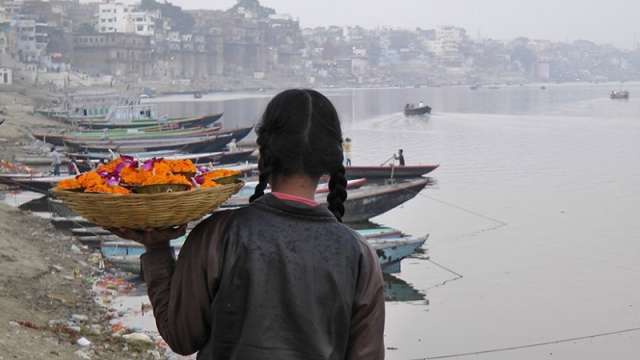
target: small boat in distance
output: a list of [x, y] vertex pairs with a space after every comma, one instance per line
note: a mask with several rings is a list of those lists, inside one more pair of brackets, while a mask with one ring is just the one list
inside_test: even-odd
[[470, 90], [477, 90], [482, 86], [479, 84], [475, 84], [470, 86]]
[[630, 95], [630, 94], [628, 91], [624, 90], [615, 90], [610, 93], [610, 98], [613, 99], [629, 99]]
[[201, 92], [197, 91], [193, 93], [194, 100], [195, 99], [201, 99], [203, 96]]
[[412, 116], [427, 115], [431, 114], [431, 112], [432, 108], [428, 106], [421, 103], [417, 105], [411, 104], [407, 104], [405, 107], [404, 112], [405, 116]]

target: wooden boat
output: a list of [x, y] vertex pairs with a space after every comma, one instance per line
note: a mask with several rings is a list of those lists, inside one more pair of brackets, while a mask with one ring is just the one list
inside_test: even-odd
[[78, 123], [79, 126], [91, 129], [127, 129], [154, 126], [161, 126], [169, 128], [181, 128], [204, 127], [209, 126], [219, 120], [222, 116], [222, 114], [217, 114], [213, 115], [208, 115], [195, 117], [163, 120], [134, 121], [121, 123], [105, 121], [103, 122], [82, 122]]
[[356, 178], [378, 179], [391, 178], [404, 178], [421, 177], [437, 169], [440, 165], [420, 165], [416, 166], [351, 166], [346, 168], [346, 176], [351, 179]]
[[[349, 192], [349, 196], [345, 204], [345, 215], [342, 222], [349, 223], [361, 223], [387, 212], [414, 198], [420, 192], [424, 189], [429, 182], [429, 179], [418, 179], [405, 182], [400, 182], [395, 184], [367, 187]], [[325, 202], [327, 199], [317, 198], [316, 201]]]
[[400, 272], [400, 262], [404, 259], [414, 254], [428, 239], [428, 234], [427, 236], [418, 238], [407, 238], [388, 239], [368, 240], [369, 245], [375, 250], [384, 273], [391, 274]]
[[[383, 272], [388, 273], [395, 273], [399, 272], [400, 262], [411, 255], [426, 242], [428, 236], [418, 238], [406, 237], [382, 240], [370, 239], [366, 240], [376, 252]], [[101, 245], [101, 251], [106, 260], [121, 270], [135, 274], [141, 274], [141, 267], [140, 256], [145, 251], [143, 246], [134, 242], [126, 241], [118, 241], [114, 242], [106, 242]], [[185, 236], [170, 242], [176, 256], [178, 256], [181, 248], [185, 240]]]
[[397, 238], [402, 236], [402, 233], [398, 230], [392, 228], [382, 227], [377, 228], [369, 228], [356, 230], [360, 235], [364, 237], [369, 239], [392, 238]]
[[[252, 149], [230, 152], [218, 152], [191, 154], [183, 153], [176, 151], [162, 151], [124, 154], [128, 155], [140, 160], [145, 160], [153, 158], [162, 158], [172, 160], [184, 160], [188, 159], [197, 164], [201, 163], [230, 164], [244, 162], [249, 160], [255, 151]], [[68, 153], [67, 156], [72, 159], [93, 160], [112, 160], [113, 154], [101, 152], [97, 153]]]
[[193, 137], [202, 136], [212, 132], [219, 131], [222, 127], [214, 125], [210, 127], [198, 127], [183, 129], [175, 129], [158, 127], [156, 126], [143, 128], [125, 129], [116, 129], [100, 131], [82, 131], [67, 133], [59, 133], [33, 132], [32, 136], [38, 140], [57, 146], [64, 146], [65, 142], [81, 143], [84, 142], [102, 142], [126, 140], [149, 139], [165, 139], [185, 137]]
[[415, 116], [431, 114], [431, 107], [425, 105], [421, 107], [416, 107], [412, 108], [408, 107], [404, 109], [404, 114], [407, 116]]
[[610, 98], [613, 99], [629, 99], [630, 95], [631, 94], [627, 91], [612, 91], [610, 94]]
[[219, 152], [225, 149], [226, 145], [234, 139], [239, 141], [248, 135], [253, 128], [249, 127], [233, 130], [221, 131], [206, 137], [182, 139], [175, 139], [148, 141], [126, 142], [115, 141], [110, 145], [97, 145], [69, 144], [70, 150], [76, 152], [106, 152], [131, 153], [174, 150], [186, 153], [198, 153]]
[[[237, 195], [237, 197], [243, 199], [240, 201], [247, 201], [248, 203], [248, 198], [254, 193], [255, 189], [258, 184], [258, 181], [246, 181], [245, 185], [241, 191]], [[347, 181], [347, 189], [351, 190], [358, 189], [365, 185], [368, 181], [365, 179], [355, 179]], [[326, 194], [329, 192], [328, 183], [325, 182], [318, 185], [316, 192], [316, 194]], [[265, 191], [266, 194], [272, 191], [269, 186]]]
[[[383, 214], [412, 199], [429, 184], [430, 180], [425, 178], [412, 180], [386, 185], [375, 185], [349, 191], [349, 196], [344, 204], [345, 208], [345, 215], [342, 220], [346, 223], [355, 224], [365, 222], [370, 219]], [[226, 203], [222, 205], [222, 208], [235, 208], [249, 205], [248, 197], [250, 194], [245, 190], [238, 194]], [[326, 204], [326, 194], [317, 194], [315, 200], [320, 204]]]
[[72, 175], [50, 176], [21, 174], [0, 174], [0, 183], [19, 187], [21, 189], [28, 191], [39, 192], [37, 193], [47, 194], [49, 190], [55, 186], [58, 182], [63, 180], [75, 177]]
[[159, 132], [154, 134], [127, 136], [109, 139], [68, 137], [64, 139], [64, 145], [70, 148], [82, 148], [90, 146], [107, 146], [133, 144], [152, 144], [162, 142], [183, 141], [203, 138], [214, 135], [220, 132], [221, 126], [215, 126], [210, 128], [204, 128], [192, 129], [164, 134]]

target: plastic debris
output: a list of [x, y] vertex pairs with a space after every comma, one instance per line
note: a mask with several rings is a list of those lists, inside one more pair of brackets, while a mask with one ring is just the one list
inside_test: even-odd
[[79, 346], [84, 347], [89, 347], [91, 345], [91, 341], [90, 341], [84, 337], [80, 337], [76, 342]]

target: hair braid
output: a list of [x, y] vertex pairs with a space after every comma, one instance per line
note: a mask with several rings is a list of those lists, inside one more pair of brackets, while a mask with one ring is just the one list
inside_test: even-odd
[[260, 152], [259, 169], [260, 173], [259, 178], [259, 182], [257, 186], [253, 195], [251, 196], [249, 201], [253, 202], [263, 196], [273, 172], [272, 160], [268, 150], [264, 147], [261, 147]]
[[347, 198], [347, 180], [345, 175], [346, 171], [344, 166], [341, 164], [330, 174], [329, 189], [330, 191], [327, 197], [328, 207], [330, 211], [334, 214], [338, 221], [342, 222], [342, 218], [345, 213], [344, 203]]

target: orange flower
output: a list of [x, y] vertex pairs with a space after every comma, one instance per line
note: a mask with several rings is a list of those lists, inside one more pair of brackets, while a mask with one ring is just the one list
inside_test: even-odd
[[171, 171], [171, 167], [170, 166], [167, 162], [163, 160], [164, 161], [159, 161], [154, 164], [153, 169], [152, 171], [155, 176], [165, 176], [170, 175]]
[[226, 177], [232, 176], [236, 176], [240, 175], [240, 172], [235, 170], [223, 169], [218, 169], [212, 171], [205, 174], [203, 174], [205, 181], [208, 180], [214, 180]]
[[122, 158], [118, 158], [118, 159], [113, 160], [106, 164], [102, 165], [101, 165], [97, 168], [97, 172], [106, 172], [110, 173], [114, 172], [117, 166], [122, 162]]
[[81, 189], [82, 185], [74, 178], [70, 179], [68, 179], [60, 181], [57, 186], [58, 189], [63, 190], [72, 190]]
[[191, 160], [187, 159], [185, 160], [165, 160], [166, 163], [170, 168], [173, 173], [195, 173], [197, 169], [195, 165]]
[[144, 179], [142, 185], [155, 185], [176, 184], [187, 185], [192, 186], [191, 182], [183, 176], [179, 175], [170, 175], [172, 174], [164, 175], [159, 175], [155, 175], [149, 176]]
[[131, 192], [127, 189], [123, 187], [119, 186], [111, 186], [104, 184], [99, 184], [93, 186], [86, 189], [85, 192], [92, 193], [107, 193], [125, 195], [130, 193]]
[[138, 185], [143, 183], [145, 177], [143, 173], [147, 172], [140, 171], [134, 168], [126, 167], [120, 172], [121, 181], [126, 184], [133, 185]]
[[91, 172], [84, 173], [78, 176], [77, 179], [78, 182], [82, 187], [83, 188], [87, 189], [94, 186], [101, 185], [106, 185], [106, 184], [103, 178], [95, 172], [91, 170]]

